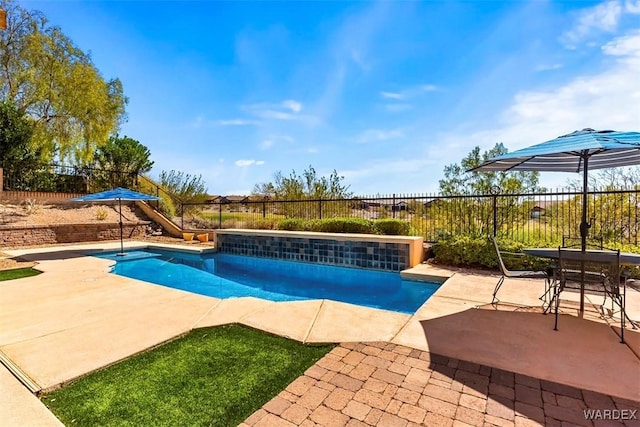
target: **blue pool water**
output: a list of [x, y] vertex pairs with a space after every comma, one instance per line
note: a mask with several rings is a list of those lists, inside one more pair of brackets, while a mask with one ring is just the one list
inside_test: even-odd
[[242, 297], [249, 296], [276, 301], [288, 301], [318, 299], [327, 299], [412, 314], [435, 292], [440, 284], [434, 283], [402, 280], [399, 273], [340, 267], [219, 253], [199, 254], [154, 249], [153, 251], [133, 251], [118, 257], [114, 252], [95, 255], [117, 261], [111, 272], [116, 274], [195, 293], [220, 298]]

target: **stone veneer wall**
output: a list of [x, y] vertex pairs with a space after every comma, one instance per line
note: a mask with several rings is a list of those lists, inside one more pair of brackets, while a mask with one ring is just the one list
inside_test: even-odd
[[[69, 243], [95, 241], [110, 240], [119, 240], [120, 236], [120, 231], [118, 223], [98, 223], [94, 224], [72, 224], [50, 225], [37, 225], [25, 227], [0, 227], [0, 245], [5, 246], [23, 246], [62, 243]], [[129, 238], [140, 237], [146, 235], [148, 226], [151, 222], [139, 222], [135, 224], [124, 224], [123, 229], [123, 238]]]
[[[319, 237], [311, 234], [307, 236], [265, 235], [227, 233], [223, 230], [216, 230], [216, 247], [219, 252], [234, 254], [290, 260], [350, 267], [357, 267], [395, 271], [400, 271], [412, 266], [410, 242], [386, 242], [379, 236], [372, 236], [372, 240], [366, 240], [366, 235], [358, 236], [357, 240], [352, 240], [341, 238], [333, 238], [325, 233]], [[420, 250], [422, 244], [420, 240]]]

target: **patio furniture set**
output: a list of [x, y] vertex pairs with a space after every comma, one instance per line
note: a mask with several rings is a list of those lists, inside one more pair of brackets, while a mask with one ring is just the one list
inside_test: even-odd
[[[547, 314], [553, 310], [555, 315], [554, 330], [558, 330], [558, 317], [560, 298], [564, 291], [580, 291], [580, 303], [579, 316], [584, 314], [584, 300], [585, 292], [600, 294], [604, 297], [601, 307], [602, 315], [611, 318], [620, 313], [621, 340], [624, 344], [624, 333], [626, 321], [635, 329], [639, 326], [628, 315], [625, 310], [627, 284], [630, 280], [631, 268], [640, 268], [640, 254], [622, 253], [618, 250], [609, 250], [599, 245], [596, 249], [571, 247], [570, 245], [554, 248], [524, 248], [522, 254], [516, 254], [500, 251], [496, 240], [492, 238], [500, 269], [502, 274], [494, 290], [492, 304], [498, 303], [497, 294], [505, 278], [520, 278], [541, 279], [545, 280], [545, 292], [540, 298], [543, 302], [544, 313]], [[527, 255], [550, 259], [552, 264], [544, 271], [507, 270], [503, 259], [504, 255]], [[606, 308], [608, 298], [611, 302], [611, 309]]]

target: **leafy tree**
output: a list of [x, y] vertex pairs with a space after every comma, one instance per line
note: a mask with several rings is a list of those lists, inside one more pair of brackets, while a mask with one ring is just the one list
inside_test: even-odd
[[0, 0], [0, 7], [7, 12], [7, 29], [0, 32], [0, 98], [12, 100], [20, 111], [33, 118], [35, 123], [34, 141], [44, 148], [51, 159], [55, 154], [64, 159], [70, 159], [82, 162], [89, 160], [97, 147], [105, 143], [109, 135], [115, 131], [124, 119], [127, 100], [123, 93], [121, 82], [117, 79], [105, 80], [93, 64], [90, 55], [83, 52], [57, 27], [49, 25], [45, 16], [41, 12], [25, 10], [12, 0]]
[[285, 176], [279, 171], [275, 173], [273, 182], [256, 184], [251, 195], [273, 198], [277, 200], [337, 200], [335, 201], [318, 201], [316, 207], [311, 204], [289, 203], [280, 204], [280, 213], [289, 218], [321, 218], [343, 216], [348, 216], [351, 210], [347, 203], [336, 201], [350, 198], [353, 194], [348, 191], [349, 187], [343, 183], [344, 177], [338, 175], [335, 170], [327, 177], [323, 176], [319, 177], [311, 164], [308, 169], [303, 171], [300, 176], [293, 170], [289, 176]]
[[9, 178], [10, 185], [16, 189], [30, 189], [37, 171], [42, 165], [42, 150], [34, 148], [31, 141], [34, 129], [32, 120], [16, 108], [12, 101], [2, 100], [0, 104], [0, 166], [4, 169], [3, 174]]
[[[444, 172], [445, 179], [439, 181], [440, 193], [444, 196], [479, 196], [475, 197], [453, 198], [430, 209], [431, 214], [429, 219], [434, 222], [444, 235], [457, 234], [464, 232], [478, 235], [487, 234], [493, 231], [493, 197], [481, 197], [492, 194], [536, 193], [547, 191], [539, 185], [539, 172], [515, 172], [489, 171], [465, 172], [478, 166], [489, 159], [509, 152], [503, 144], [498, 143], [490, 150], [480, 154], [480, 148], [476, 147], [458, 164], [452, 164], [445, 167]], [[515, 197], [496, 197], [496, 203], [498, 212], [496, 226], [498, 230], [511, 225], [517, 219], [529, 218], [525, 211], [529, 205]]]
[[150, 155], [149, 149], [136, 140], [125, 136], [114, 135], [109, 138], [106, 144], [98, 148], [94, 157], [96, 167], [95, 178], [99, 186], [104, 188], [119, 187], [131, 188], [136, 180], [138, 175], [150, 171], [154, 162], [149, 159]]
[[502, 193], [516, 193], [539, 192], [545, 191], [539, 184], [539, 172], [507, 172], [499, 171], [465, 172], [476, 167], [491, 158], [508, 153], [508, 151], [502, 143], [498, 143], [492, 149], [481, 154], [479, 147], [475, 147], [459, 164], [452, 164], [445, 167], [444, 171], [445, 179], [439, 181], [440, 193], [445, 196], [470, 195], [491, 194], [494, 189], [498, 189]]
[[[588, 181], [589, 191], [604, 191], [618, 189], [638, 189], [640, 186], [640, 167], [627, 167], [623, 168], [617, 168], [601, 169], [589, 172]], [[569, 187], [582, 192], [583, 182], [582, 178], [578, 179], [570, 179], [568, 182]]]
[[186, 203], [201, 203], [205, 201], [207, 196], [206, 186], [201, 175], [192, 175], [179, 171], [171, 170], [170, 172], [162, 171], [159, 178], [160, 186], [166, 191], [174, 196], [180, 201]]
[[335, 170], [327, 177], [318, 177], [314, 168], [310, 165], [308, 170], [304, 170], [300, 176], [293, 170], [289, 176], [285, 176], [279, 171], [275, 173], [273, 182], [256, 184], [251, 194], [262, 196], [272, 197], [283, 200], [316, 199], [342, 199], [351, 197], [352, 194], [348, 191], [349, 186], [343, 184], [344, 177], [338, 175]]

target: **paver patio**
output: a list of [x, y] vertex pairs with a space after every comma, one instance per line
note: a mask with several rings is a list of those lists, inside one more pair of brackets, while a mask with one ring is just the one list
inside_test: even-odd
[[[348, 343], [338, 346], [270, 401], [244, 421], [241, 427], [302, 426], [396, 426], [400, 427], [421, 426], [524, 426], [637, 426], [639, 403], [506, 371], [389, 343], [374, 342], [370, 343]], [[627, 420], [590, 420], [585, 415], [585, 410], [618, 410]]]
[[[3, 283], [0, 288], [0, 350], [36, 383], [37, 390], [52, 387], [136, 353], [197, 327], [237, 322], [306, 342], [375, 342], [371, 344], [343, 344], [329, 354], [279, 396], [247, 420], [248, 425], [310, 425], [329, 419], [358, 426], [376, 419], [379, 425], [407, 425], [420, 419], [427, 425], [458, 425], [465, 420], [470, 425], [531, 425], [542, 418], [580, 425], [585, 425], [558, 415], [566, 408], [616, 409], [620, 405], [640, 407], [640, 332], [627, 329], [627, 345], [621, 344], [614, 328], [592, 310], [582, 319], [576, 317], [571, 302], [564, 302], [559, 331], [552, 331], [553, 318], [534, 311], [543, 284], [530, 281], [508, 281], [499, 295], [505, 304], [495, 307], [488, 305], [496, 276], [452, 271], [440, 272], [424, 265], [413, 271], [427, 269], [426, 274], [446, 274], [454, 276], [413, 316], [325, 300], [278, 303], [251, 298], [219, 300], [109, 274], [107, 260], [85, 257], [81, 250], [93, 246], [85, 245], [74, 248], [20, 251], [37, 260], [43, 275]], [[632, 291], [628, 304], [632, 318], [640, 318], [640, 293]], [[5, 399], [0, 402], [0, 413], [12, 410]], [[474, 410], [484, 415], [480, 424], [478, 416]], [[147, 244], [127, 242], [131, 246]]]

